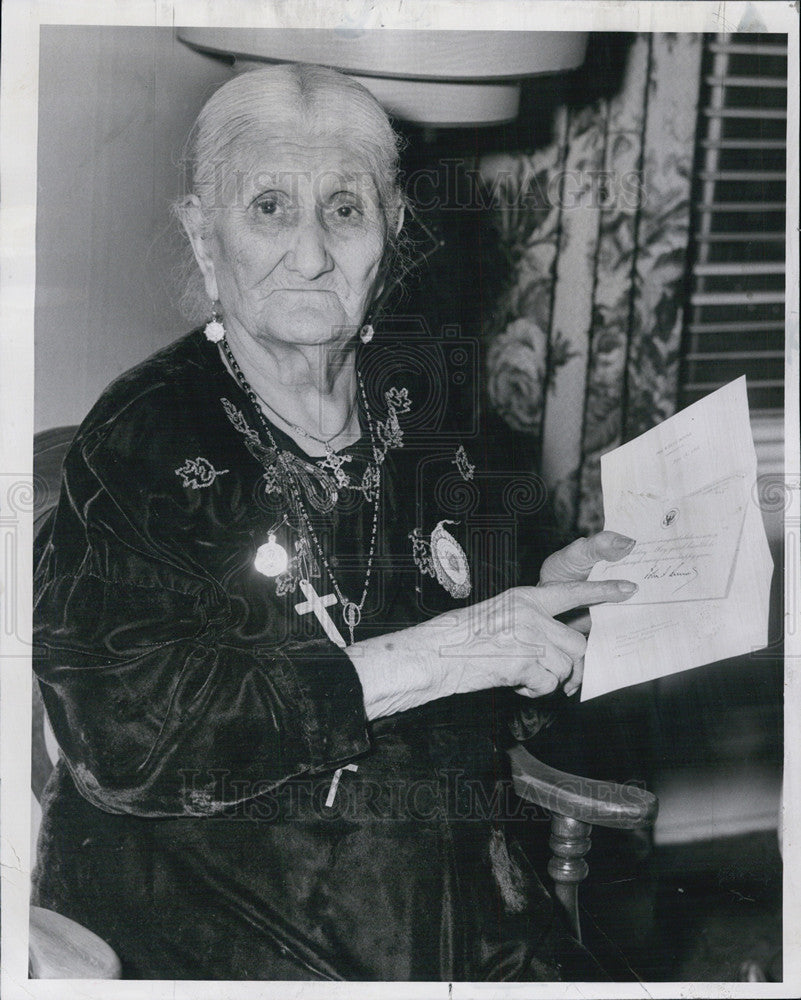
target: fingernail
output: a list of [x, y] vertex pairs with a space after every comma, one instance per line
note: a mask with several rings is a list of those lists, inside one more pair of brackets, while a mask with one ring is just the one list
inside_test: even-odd
[[622, 535], [613, 540], [613, 548], [622, 552], [630, 551], [636, 543], [636, 540]]
[[632, 596], [638, 589], [638, 585], [629, 581], [622, 581], [618, 583], [618, 590], [627, 596]]

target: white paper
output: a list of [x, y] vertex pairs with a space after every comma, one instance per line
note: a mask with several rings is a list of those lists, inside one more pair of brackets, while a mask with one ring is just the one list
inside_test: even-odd
[[622, 561], [598, 563], [589, 579], [627, 579], [637, 583], [640, 590], [624, 604], [591, 608], [592, 624], [585, 660], [581, 701], [621, 688], [759, 649], [767, 643], [769, 595], [773, 565], [756, 496], [756, 456], [750, 427], [745, 378], [741, 377], [602, 458], [601, 466], [606, 528], [638, 540], [632, 552]]

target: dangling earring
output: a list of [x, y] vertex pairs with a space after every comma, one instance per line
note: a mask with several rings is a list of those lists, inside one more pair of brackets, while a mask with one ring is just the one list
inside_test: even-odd
[[212, 306], [212, 314], [211, 318], [207, 323], [204, 330], [206, 338], [213, 343], [217, 343], [224, 339], [226, 335], [226, 331], [222, 321], [222, 317], [218, 307], [220, 302], [216, 299]]
[[374, 329], [371, 323], [368, 322], [361, 327], [359, 334], [360, 339], [363, 344], [369, 343], [374, 338]]

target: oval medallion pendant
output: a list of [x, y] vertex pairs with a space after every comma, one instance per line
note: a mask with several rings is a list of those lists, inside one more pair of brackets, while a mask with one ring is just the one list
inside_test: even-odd
[[260, 546], [257, 550], [254, 562], [255, 569], [260, 573], [268, 577], [275, 577], [281, 575], [288, 568], [288, 557], [286, 549], [278, 543], [274, 534], [269, 534], [268, 541]]
[[470, 571], [467, 556], [459, 543], [444, 527], [445, 521], [440, 521], [431, 533], [431, 557], [438, 582], [453, 596], [457, 598], [467, 597], [471, 591]]
[[346, 624], [352, 631], [354, 629], [359, 625], [361, 617], [361, 611], [358, 605], [353, 602], [347, 602], [343, 608], [343, 617]]

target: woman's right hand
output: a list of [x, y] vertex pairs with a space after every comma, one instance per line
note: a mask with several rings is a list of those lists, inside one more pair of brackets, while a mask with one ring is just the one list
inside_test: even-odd
[[368, 718], [389, 715], [441, 697], [496, 687], [512, 687], [531, 698], [546, 695], [561, 686], [577, 688], [581, 676], [586, 640], [578, 631], [556, 620], [555, 616], [574, 609], [627, 599], [637, 588], [626, 581], [569, 581], [513, 588], [483, 602], [444, 613], [428, 621], [394, 633], [357, 643], [348, 650], [362, 682]]

